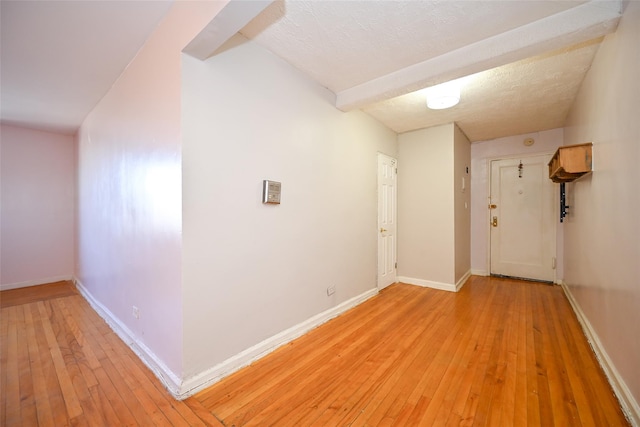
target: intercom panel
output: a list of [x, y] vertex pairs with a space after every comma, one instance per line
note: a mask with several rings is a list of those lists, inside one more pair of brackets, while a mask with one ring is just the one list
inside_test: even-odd
[[263, 183], [263, 198], [262, 202], [266, 204], [280, 204], [281, 196], [281, 183], [276, 181], [264, 180]]

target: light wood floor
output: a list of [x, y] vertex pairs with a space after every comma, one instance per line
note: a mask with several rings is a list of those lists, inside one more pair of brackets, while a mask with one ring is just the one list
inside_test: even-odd
[[137, 426], [222, 426], [216, 418], [192, 399], [184, 402], [175, 401], [157, 379], [93, 310], [70, 282], [60, 282], [53, 284], [0, 292], [0, 336], [1, 340], [0, 391], [0, 426]]
[[153, 375], [117, 337], [68, 283], [0, 293], [1, 380], [0, 425], [109, 425], [314, 426], [445, 426], [449, 425], [512, 426], [628, 426], [560, 287], [495, 278], [472, 277], [458, 294], [399, 284], [391, 286], [375, 297], [184, 402], [174, 401]]

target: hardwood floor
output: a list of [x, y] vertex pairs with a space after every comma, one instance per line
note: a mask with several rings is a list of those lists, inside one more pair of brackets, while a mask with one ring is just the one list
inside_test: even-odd
[[458, 294], [399, 284], [387, 288], [381, 294], [193, 397], [229, 426], [582, 426], [621, 426], [628, 425], [560, 287], [505, 279], [472, 277]]
[[94, 311], [77, 291], [71, 282], [61, 282], [49, 285], [0, 292], [0, 335], [1, 341], [0, 426], [137, 426], [222, 426], [216, 418], [193, 400], [182, 402], [174, 400], [157, 379]]
[[621, 426], [628, 425], [560, 287], [504, 279], [472, 277], [458, 294], [399, 284], [393, 285], [375, 297], [183, 402], [174, 401], [154, 376], [98, 316], [69, 283], [0, 292], [0, 334], [1, 341], [0, 426], [27, 425], [105, 425], [320, 426], [495, 426]]

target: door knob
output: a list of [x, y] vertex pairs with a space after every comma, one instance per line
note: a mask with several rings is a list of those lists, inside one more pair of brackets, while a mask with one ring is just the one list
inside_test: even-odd
[[382, 233], [388, 231], [386, 229], [382, 228], [380, 228], [380, 232]]
[[498, 218], [497, 216], [493, 216], [492, 222], [492, 226], [495, 227], [499, 226], [498, 225]]

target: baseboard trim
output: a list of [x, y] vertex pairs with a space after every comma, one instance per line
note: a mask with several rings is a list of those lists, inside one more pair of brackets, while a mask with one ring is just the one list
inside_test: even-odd
[[184, 399], [212, 385], [227, 376], [263, 357], [285, 344], [286, 344], [335, 317], [373, 297], [378, 293], [378, 289], [374, 288], [306, 320], [263, 341], [247, 349], [211, 368], [184, 381], [178, 399]]
[[13, 283], [5, 284], [0, 285], [0, 291], [2, 291], [21, 288], [35, 286], [57, 282], [61, 281], [72, 280], [75, 278], [71, 275], [63, 275], [61, 276], [57, 276], [51, 277], [44, 279], [33, 280]]
[[110, 310], [97, 300], [93, 296], [77, 278], [73, 278], [74, 282], [81, 295], [85, 298], [91, 306], [125, 344], [129, 346], [132, 350], [163, 384], [166, 389], [171, 393], [174, 398], [179, 399], [180, 391], [181, 379], [176, 375], [146, 346], [138, 340], [131, 330], [118, 319]]
[[560, 284], [575, 313], [588, 340], [615, 394], [628, 421], [635, 427], [640, 427], [640, 406], [634, 398], [626, 384], [608, 355], [598, 336], [584, 313], [572, 294], [568, 286], [562, 281]]
[[456, 292], [460, 291], [460, 290], [464, 285], [470, 277], [472, 273], [471, 274], [471, 270], [468, 270], [456, 284], [455, 286], [456, 288]]
[[471, 269], [471, 275], [482, 276], [489, 276], [489, 274], [486, 270], [478, 269]]
[[457, 284], [451, 284], [420, 279], [403, 276], [398, 276], [396, 281], [400, 282], [413, 285], [430, 288], [439, 290], [443, 290], [453, 292], [457, 292]]

